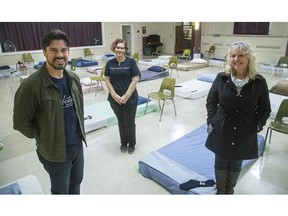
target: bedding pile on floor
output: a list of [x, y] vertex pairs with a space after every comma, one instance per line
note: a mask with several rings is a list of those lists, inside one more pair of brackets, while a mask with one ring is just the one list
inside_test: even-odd
[[[98, 62], [97, 61], [93, 61], [82, 59], [77, 59], [76, 64], [77, 67], [85, 67], [89, 66], [98, 65]], [[70, 59], [68, 62], [69, 66], [70, 64], [71, 66], [72, 62]]]
[[22, 73], [14, 69], [7, 65], [2, 65], [4, 66], [0, 66], [0, 79], [5, 78], [10, 78], [12, 76], [20, 76], [21, 74]]

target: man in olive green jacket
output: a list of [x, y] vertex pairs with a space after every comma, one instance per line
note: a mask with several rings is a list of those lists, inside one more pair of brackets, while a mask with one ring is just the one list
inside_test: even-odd
[[65, 70], [68, 60], [70, 40], [66, 34], [59, 30], [52, 30], [45, 35], [42, 42], [44, 56], [46, 57], [46, 62], [40, 69], [25, 79], [16, 92], [14, 102], [14, 116], [13, 114], [14, 129], [19, 131], [28, 138], [34, 138], [36, 142], [38, 158], [50, 176], [52, 194], [80, 194], [80, 187], [83, 177], [84, 164], [83, 147], [82, 140], [86, 143], [85, 139], [84, 122], [84, 114], [83, 95], [79, 77], [74, 73]]

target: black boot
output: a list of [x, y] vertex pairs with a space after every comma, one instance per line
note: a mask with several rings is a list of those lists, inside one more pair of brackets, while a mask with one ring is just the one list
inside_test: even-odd
[[240, 172], [236, 172], [228, 171], [228, 179], [227, 183], [226, 194], [234, 194], [234, 188], [236, 185], [238, 179], [240, 175]]
[[220, 170], [214, 169], [215, 173], [216, 184], [217, 194], [226, 194], [227, 181], [228, 175], [228, 170]]

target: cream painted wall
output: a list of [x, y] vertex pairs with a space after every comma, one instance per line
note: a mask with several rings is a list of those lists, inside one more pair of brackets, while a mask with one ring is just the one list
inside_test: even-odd
[[[233, 35], [233, 22], [204, 22], [202, 25], [201, 50], [203, 54], [213, 43], [216, 47], [215, 56], [217, 58], [223, 58], [226, 54], [229, 45], [234, 42], [240, 40], [247, 40], [255, 49], [257, 56], [258, 62], [277, 62], [278, 59], [285, 54], [288, 36], [288, 23], [284, 22], [272, 23], [271, 34], [267, 36], [246, 36]], [[181, 22], [104, 22], [102, 26], [104, 35], [103, 40], [103, 46], [93, 46], [89, 47], [94, 54], [95, 52], [96, 59], [100, 59], [104, 54], [113, 53], [110, 50], [110, 46], [113, 40], [122, 37], [122, 25], [131, 25], [132, 35], [132, 47], [129, 46], [131, 53], [138, 52], [142, 55], [143, 54], [142, 41], [142, 26], [146, 26], [146, 34], [157, 34], [161, 36], [160, 40], [164, 44], [162, 50], [165, 54], [174, 54], [175, 36], [175, 26], [181, 25]], [[8, 65], [15, 66], [16, 62], [20, 60], [23, 52], [17, 52], [13, 53], [0, 53], [0, 65]], [[70, 53], [70, 58], [74, 58], [83, 57], [83, 47], [72, 47]], [[45, 59], [41, 50], [34, 51], [29, 51], [33, 56], [36, 61], [37, 62]], [[219, 37], [212, 36], [219, 33]]]
[[[257, 59], [258, 64], [263, 62], [268, 63], [277, 62], [281, 56], [285, 56], [286, 49], [288, 38], [288, 22], [277, 22], [271, 23], [271, 30], [270, 34], [266, 36], [244, 35], [233, 35], [233, 22], [228, 22], [216, 23], [210, 22], [208, 23], [202, 23], [201, 52], [204, 53], [208, 50], [211, 45], [215, 45], [215, 58], [224, 58], [231, 43], [242, 40], [249, 42], [254, 49], [256, 53]], [[219, 33], [219, 36], [214, 35]]]

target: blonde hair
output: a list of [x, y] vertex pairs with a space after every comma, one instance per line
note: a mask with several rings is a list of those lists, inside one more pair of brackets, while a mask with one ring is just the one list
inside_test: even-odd
[[254, 78], [256, 74], [256, 56], [254, 51], [251, 47], [249, 43], [245, 41], [238, 41], [234, 43], [233, 43], [228, 50], [228, 52], [226, 58], [227, 64], [225, 70], [224, 69], [225, 74], [229, 75], [231, 74], [235, 76], [236, 71], [231, 62], [231, 53], [233, 49], [237, 49], [243, 52], [247, 55], [248, 61], [248, 73], [249, 79], [254, 79]]

